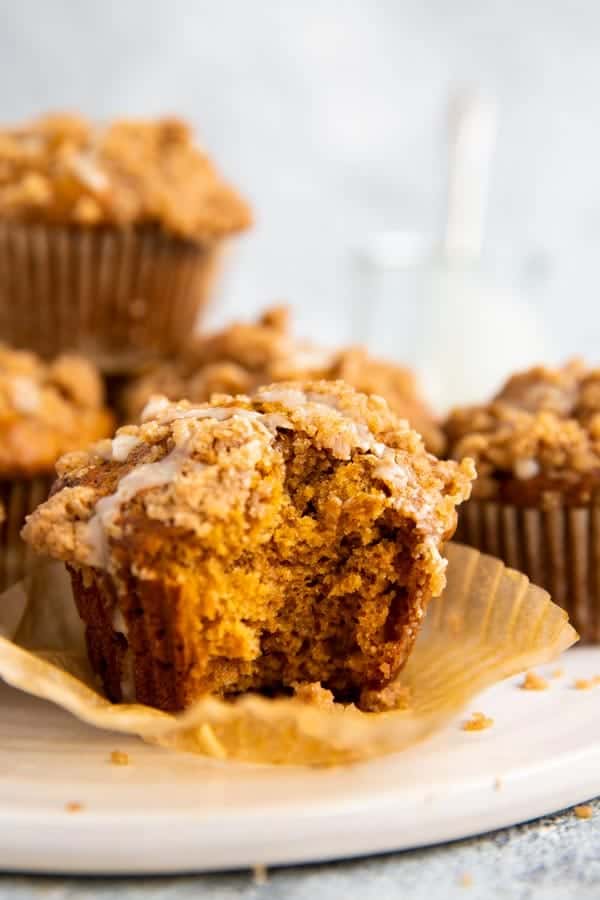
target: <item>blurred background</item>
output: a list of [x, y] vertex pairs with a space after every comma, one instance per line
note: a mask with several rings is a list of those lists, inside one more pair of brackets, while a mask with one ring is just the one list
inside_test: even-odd
[[[295, 306], [298, 331], [329, 342], [364, 336], [390, 354], [409, 357], [416, 344], [411, 328], [428, 329], [428, 322], [438, 322], [438, 332], [424, 353], [460, 359], [472, 380], [460, 335], [467, 333], [473, 305], [485, 311], [476, 328], [485, 333], [490, 295], [497, 313], [506, 299], [511, 312], [503, 339], [508, 343], [523, 310], [525, 335], [544, 332], [534, 351], [556, 361], [578, 352], [596, 362], [600, 320], [596, 300], [600, 235], [600, 134], [597, 92], [600, 81], [600, 6], [593, 0], [526, 0], [518, 4], [481, 0], [302, 0], [219, 0], [124, 0], [120, 2], [4, 0], [0, 1], [1, 116], [7, 123], [50, 109], [80, 110], [96, 117], [175, 113], [192, 120], [201, 143], [254, 205], [257, 226], [234, 247], [211, 320], [216, 324], [234, 314], [249, 315], [272, 301], [287, 300]], [[485, 289], [478, 283], [467, 308], [456, 311], [446, 299], [457, 287], [429, 287], [423, 301], [421, 276], [444, 233], [448, 176], [448, 101], [458, 87], [478, 92], [493, 104], [496, 125], [481, 260]], [[418, 327], [410, 318], [418, 302], [427, 313]]]

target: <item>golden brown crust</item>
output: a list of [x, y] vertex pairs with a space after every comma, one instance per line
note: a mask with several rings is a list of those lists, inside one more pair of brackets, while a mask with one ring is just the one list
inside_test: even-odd
[[59, 114], [46, 116], [28, 124], [0, 131], [0, 217], [21, 221], [83, 226], [158, 224], [166, 231], [194, 241], [203, 241], [241, 230], [250, 224], [251, 215], [248, 207], [233, 188], [224, 182], [209, 159], [194, 145], [191, 132], [185, 123], [174, 118], [152, 120], [118, 120], [101, 129], [80, 117]]
[[250, 393], [261, 385], [293, 379], [313, 379], [342, 380], [361, 392], [382, 395], [396, 414], [408, 419], [410, 423], [423, 437], [429, 450], [439, 455], [444, 451], [444, 437], [431, 412], [420, 395], [413, 373], [407, 368], [373, 357], [362, 347], [350, 347], [339, 350], [329, 350], [309, 341], [297, 339], [291, 334], [289, 310], [282, 305], [265, 311], [255, 323], [235, 322], [221, 331], [198, 339], [182, 356], [162, 363], [131, 382], [122, 395], [123, 413], [127, 421], [136, 421], [141, 410], [153, 394], [163, 394], [174, 400], [186, 398], [194, 402], [208, 401], [213, 393]]
[[137, 698], [166, 709], [181, 708], [206, 691], [229, 693], [319, 682], [339, 699], [362, 700], [364, 706], [386, 702], [376, 693], [390, 682], [410, 652], [429, 598], [443, 590], [445, 563], [439, 550], [456, 528], [456, 506], [468, 495], [473, 472], [471, 463], [440, 462], [425, 451], [421, 439], [390, 411], [383, 400], [359, 394], [342, 382], [279, 383], [259, 389], [253, 398], [224, 396], [197, 407], [154, 399], [142, 425], [121, 428], [114, 440], [61, 460], [56, 491], [29, 519], [23, 535], [38, 550], [70, 564], [80, 610], [87, 624], [91, 658], [114, 699], [123, 699], [126, 665], [132, 665]]
[[42, 473], [51, 473], [57, 459], [65, 453], [84, 446], [109, 434], [114, 426], [112, 414], [104, 407], [104, 393], [102, 381], [96, 369], [84, 358], [73, 355], [64, 355], [49, 363], [45, 363], [32, 353], [13, 350], [0, 344], [0, 477], [29, 477]]
[[600, 369], [589, 370], [578, 360], [556, 369], [539, 366], [511, 377], [490, 403], [453, 410], [446, 424], [450, 454], [457, 459], [466, 454], [475, 460], [479, 476], [473, 494], [480, 498], [500, 498], [508, 502], [524, 505], [535, 505], [546, 493], [559, 491], [571, 504], [586, 503], [600, 486]]

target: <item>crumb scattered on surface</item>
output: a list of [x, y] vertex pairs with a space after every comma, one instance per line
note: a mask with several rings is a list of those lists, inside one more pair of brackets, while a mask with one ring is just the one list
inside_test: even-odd
[[494, 722], [493, 718], [487, 716], [481, 712], [473, 712], [470, 719], [463, 722], [462, 729], [468, 732], [486, 730], [493, 726]]
[[582, 819], [588, 819], [592, 818], [593, 814], [593, 809], [591, 805], [579, 805], [574, 807], [574, 812], [576, 817]]
[[499, 791], [503, 789], [504, 783], [502, 778], [498, 776], [498, 777], [495, 778], [494, 783], [494, 789], [495, 791]]
[[473, 885], [473, 878], [470, 872], [465, 872], [460, 875], [459, 880], [459, 884], [464, 887], [469, 887]]
[[556, 679], [563, 677], [565, 673], [564, 668], [560, 667], [558, 667], [553, 670], [552, 671], [550, 675], [551, 678]]
[[262, 864], [258, 864], [253, 866], [252, 870], [253, 874], [253, 883], [257, 885], [265, 885], [268, 881], [268, 871], [266, 867]]
[[521, 690], [536, 691], [542, 691], [548, 689], [549, 685], [547, 680], [535, 672], [528, 671], [519, 686]]
[[126, 766], [130, 763], [129, 756], [126, 752], [115, 750], [110, 753], [110, 760], [111, 764], [121, 766]]
[[596, 675], [589, 678], [580, 678], [575, 680], [573, 685], [575, 689], [580, 690], [589, 690], [599, 685], [600, 685], [600, 676]]
[[75, 802], [70, 802], [65, 805], [65, 810], [69, 813], [76, 813], [80, 812], [84, 809], [81, 803]]

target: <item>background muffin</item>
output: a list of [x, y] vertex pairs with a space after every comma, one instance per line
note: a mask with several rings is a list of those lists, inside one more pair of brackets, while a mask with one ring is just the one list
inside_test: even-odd
[[59, 480], [51, 498], [31, 515], [23, 533], [36, 549], [68, 562], [79, 612], [86, 623], [90, 658], [112, 700], [136, 700], [170, 710], [184, 708], [204, 693], [227, 694], [253, 690], [287, 690], [301, 683], [320, 683], [341, 701], [356, 701], [367, 709], [385, 702], [382, 693], [406, 661], [430, 598], [442, 592], [446, 564], [439, 551], [456, 527], [456, 506], [469, 494], [473, 463], [442, 462], [426, 452], [420, 437], [392, 413], [383, 399], [360, 394], [340, 382], [283, 382], [258, 389], [253, 398], [221, 396], [217, 403], [195, 407], [154, 397], [140, 425], [121, 428], [114, 440], [61, 459]]
[[107, 435], [113, 427], [113, 417], [103, 404], [103, 388], [101, 378], [92, 365], [83, 358], [65, 355], [47, 364], [31, 353], [12, 350], [0, 344], [0, 498], [3, 514], [0, 524], [0, 584], [3, 588], [22, 577], [31, 566], [33, 555], [20, 538], [20, 532], [27, 514], [46, 498], [55, 477], [54, 463], [62, 455]]
[[500, 557], [510, 565], [521, 570], [551, 593], [553, 599], [568, 611], [576, 629], [588, 640], [600, 641], [600, 369], [590, 370], [577, 360], [557, 369], [537, 367], [513, 376], [489, 404], [454, 410], [446, 425], [450, 454], [456, 458], [467, 455], [475, 459], [478, 475], [471, 500], [462, 511], [456, 538]]
[[298, 339], [291, 334], [289, 310], [283, 306], [268, 309], [255, 323], [235, 322], [218, 333], [200, 337], [177, 357], [165, 361], [129, 383], [121, 393], [120, 410], [126, 421], [136, 421], [152, 394], [161, 393], [173, 400], [186, 398], [196, 402], [208, 400], [213, 393], [250, 393], [261, 385], [289, 379], [314, 379], [343, 380], [361, 392], [382, 395], [396, 414], [406, 418], [423, 437], [429, 450], [439, 454], [443, 450], [444, 437], [431, 411], [419, 393], [414, 375], [409, 369], [371, 356], [362, 346], [331, 350], [310, 341]]
[[48, 358], [69, 349], [87, 354], [106, 371], [133, 371], [146, 360], [179, 348], [192, 334], [197, 315], [207, 299], [217, 255], [225, 237], [249, 225], [251, 213], [236, 192], [223, 181], [208, 158], [194, 146], [189, 128], [179, 120], [117, 121], [102, 129], [74, 116], [54, 115], [0, 132], [0, 335], [13, 345], [32, 349]]

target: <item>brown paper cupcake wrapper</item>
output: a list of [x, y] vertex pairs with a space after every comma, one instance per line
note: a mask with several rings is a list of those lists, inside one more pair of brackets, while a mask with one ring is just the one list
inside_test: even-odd
[[219, 244], [213, 242], [201, 245], [169, 236], [156, 227], [144, 226], [128, 228], [59, 226], [0, 223], [0, 336], [14, 346], [33, 350], [47, 358], [65, 351], [77, 351], [87, 354], [106, 372], [132, 372], [162, 355], [175, 352], [186, 343], [193, 332], [199, 312], [207, 302], [216, 266]]
[[492, 501], [471, 500], [460, 511], [457, 539], [482, 551], [501, 558], [506, 564], [525, 573], [532, 582], [543, 587], [550, 593], [552, 600], [568, 612], [570, 620], [584, 641], [600, 643], [600, 499], [586, 508], [563, 505], [560, 494], [546, 493], [544, 499], [544, 509], [523, 508]]
[[40, 557], [20, 538], [20, 532], [25, 522], [26, 516], [48, 497], [55, 476], [49, 474], [27, 479], [0, 480], [0, 590], [4, 590], [22, 579], [40, 563]]
[[177, 716], [137, 704], [112, 704], [99, 691], [87, 659], [83, 627], [75, 608], [65, 568], [53, 563], [3, 595], [0, 604], [0, 678], [29, 693], [51, 701], [98, 728], [140, 735], [144, 740], [171, 748], [221, 758], [263, 763], [328, 764], [358, 760], [401, 750], [439, 729], [479, 692], [508, 676], [553, 659], [578, 639], [564, 612], [551, 602], [546, 592], [530, 584], [525, 575], [506, 569], [500, 561], [459, 545], [448, 546], [448, 584], [442, 598], [433, 601], [412, 654], [399, 679], [410, 699], [409, 708], [371, 714], [343, 704], [315, 705], [297, 698], [270, 699], [251, 693], [231, 702], [207, 697]]

